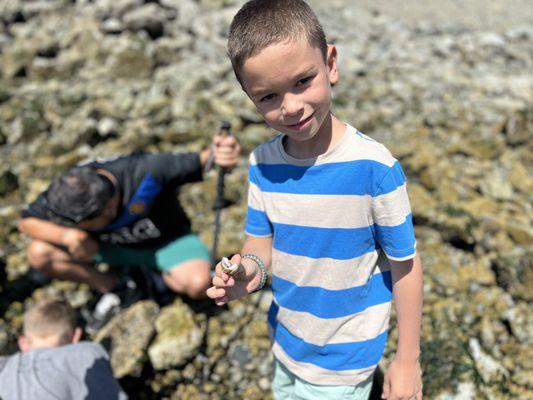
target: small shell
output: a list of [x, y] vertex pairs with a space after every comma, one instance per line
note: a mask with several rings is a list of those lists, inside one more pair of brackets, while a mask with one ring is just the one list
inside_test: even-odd
[[223, 257], [221, 261], [221, 263], [222, 271], [227, 274], [232, 276], [236, 274], [239, 268], [239, 265], [237, 264], [232, 263], [227, 257]]

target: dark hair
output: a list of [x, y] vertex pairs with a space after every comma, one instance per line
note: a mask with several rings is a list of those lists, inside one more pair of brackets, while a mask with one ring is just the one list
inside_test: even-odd
[[308, 41], [311, 46], [320, 49], [326, 62], [327, 57], [327, 44], [324, 32], [315, 14], [308, 4], [302, 0], [251, 0], [244, 4], [234, 17], [230, 27], [228, 43], [228, 52], [235, 74], [240, 82], [239, 72], [246, 60], [270, 45], [282, 42], [286, 40], [298, 40], [303, 37]]
[[74, 225], [84, 220], [91, 219], [101, 214], [110, 199], [113, 197], [115, 190], [113, 183], [105, 176], [88, 167], [76, 167], [53, 179], [45, 195], [47, 207], [51, 212], [50, 218], [55, 221], [64, 225]]

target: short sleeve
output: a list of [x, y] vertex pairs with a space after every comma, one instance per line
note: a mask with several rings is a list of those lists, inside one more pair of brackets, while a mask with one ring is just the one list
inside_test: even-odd
[[202, 170], [200, 160], [198, 153], [180, 153], [176, 154], [168, 153], [157, 153], [153, 154], [146, 154], [144, 160], [146, 170], [150, 172], [154, 177], [166, 187], [173, 187], [175, 188], [187, 183], [196, 182], [202, 180]]
[[403, 261], [413, 258], [416, 252], [416, 243], [410, 205], [407, 192], [406, 179], [400, 164], [396, 161], [387, 172], [372, 197], [372, 215], [374, 223], [373, 227], [374, 235], [380, 247], [389, 259], [397, 261]]
[[258, 237], [265, 237], [272, 236], [273, 232], [272, 225], [268, 217], [264, 206], [263, 195], [260, 184], [260, 175], [257, 166], [253, 163], [251, 158], [249, 170], [249, 177], [248, 200], [246, 224], [245, 230], [248, 235]]

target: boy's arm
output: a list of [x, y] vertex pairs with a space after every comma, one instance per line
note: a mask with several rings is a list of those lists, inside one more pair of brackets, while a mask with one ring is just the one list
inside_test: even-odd
[[421, 259], [416, 255], [413, 259], [401, 262], [390, 260], [393, 286], [393, 296], [397, 313], [398, 341], [396, 354], [386, 374], [382, 398], [391, 400], [406, 399], [422, 399], [422, 390], [421, 371], [419, 362], [420, 350], [420, 336], [423, 295], [423, 277]]
[[248, 294], [253, 292], [259, 285], [261, 278], [261, 272], [255, 261], [247, 258], [241, 259], [244, 254], [252, 254], [260, 258], [267, 270], [270, 268], [271, 260], [272, 237], [256, 237], [248, 236], [243, 246], [241, 254], [237, 254], [232, 257], [230, 261], [241, 265], [238, 273], [233, 276], [228, 275], [222, 272], [220, 263], [216, 266], [215, 275], [212, 281], [213, 286], [207, 290], [207, 296], [215, 300], [216, 305], [223, 305], [230, 301], [243, 297]]

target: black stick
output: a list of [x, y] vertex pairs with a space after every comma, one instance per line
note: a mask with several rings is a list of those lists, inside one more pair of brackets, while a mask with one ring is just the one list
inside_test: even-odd
[[[220, 167], [219, 170], [217, 182], [216, 199], [213, 208], [215, 215], [213, 239], [211, 254], [212, 265], [215, 265], [217, 258], [218, 239], [220, 230], [220, 220], [221, 210], [227, 207], [230, 203], [224, 196], [225, 176], [228, 171], [224, 168]], [[220, 130], [219, 135], [226, 136], [231, 136], [231, 125], [229, 122], [223, 121]]]

